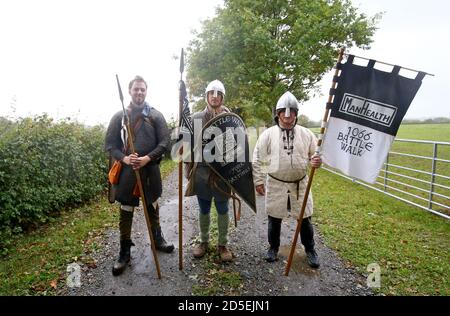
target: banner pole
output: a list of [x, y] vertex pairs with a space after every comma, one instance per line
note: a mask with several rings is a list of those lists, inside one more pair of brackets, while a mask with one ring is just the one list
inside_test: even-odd
[[[179, 203], [178, 211], [179, 231], [178, 230], [179, 236], [179, 270], [183, 270], [183, 219], [182, 215], [183, 201], [183, 161], [182, 157], [183, 153], [183, 146], [180, 147], [179, 154], [180, 159], [178, 166], [178, 183], [179, 183], [178, 187]], [[179, 126], [181, 130], [182, 124], [183, 102], [182, 92], [181, 89], [182, 89], [181, 85], [184, 68], [184, 49], [182, 49], [180, 59], [180, 81], [179, 104]]]
[[[183, 270], [183, 255], [182, 257], [183, 249], [183, 240], [182, 235], [183, 231], [182, 222], [182, 215], [183, 199], [182, 194], [183, 178], [182, 180], [183, 170], [182, 161], [180, 161], [179, 164], [178, 168], [179, 180], [179, 206], [178, 210], [179, 224], [179, 270]], [[180, 152], [180, 158], [182, 154]]]
[[[233, 209], [234, 219], [235, 227], [237, 227], [237, 219], [238, 221], [237, 216], [236, 209], [235, 200], [233, 199], [232, 198], [233, 202]], [[233, 194], [233, 191], [231, 191], [231, 194]]]
[[[304, 213], [306, 206], [312, 183], [316, 168], [311, 166], [308, 183], [306, 188], [302, 205], [300, 213], [297, 219], [297, 225], [290, 251], [289, 257], [286, 266], [284, 275], [288, 276], [291, 267], [294, 254], [298, 239], [298, 236], [300, 232]], [[324, 115], [317, 146], [318, 150], [322, 144], [322, 139], [326, 128], [326, 124], [328, 121], [330, 106], [327, 106], [333, 101], [333, 95], [329, 95], [326, 110]], [[341, 48], [338, 55], [337, 64], [338, 64], [342, 61], [345, 49]], [[340, 71], [336, 65], [334, 76], [338, 76]], [[332, 89], [335, 89], [337, 82], [333, 81], [332, 84]], [[318, 153], [318, 151], [315, 152]]]

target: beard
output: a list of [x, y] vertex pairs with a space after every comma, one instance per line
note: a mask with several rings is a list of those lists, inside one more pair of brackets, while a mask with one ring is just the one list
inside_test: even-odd
[[132, 103], [139, 106], [143, 104], [144, 104], [145, 100], [145, 97], [135, 97], [137, 98], [132, 98]]
[[214, 109], [217, 109], [221, 107], [221, 106], [220, 102], [219, 104], [210, 104], [210, 107]]

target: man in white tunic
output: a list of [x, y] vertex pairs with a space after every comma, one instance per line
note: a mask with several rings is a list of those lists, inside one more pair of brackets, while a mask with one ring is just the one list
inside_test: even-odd
[[[307, 169], [308, 165], [319, 168], [322, 162], [320, 156], [315, 153], [317, 140], [314, 134], [309, 130], [296, 124], [298, 111], [298, 101], [292, 93], [286, 91], [277, 102], [275, 119], [276, 125], [264, 131], [258, 139], [253, 155], [254, 181], [257, 193], [265, 196], [265, 208], [268, 215], [268, 240], [270, 247], [265, 258], [269, 262], [276, 261], [280, 244], [281, 224], [283, 218], [287, 217], [290, 211], [297, 218], [300, 211], [305, 190], [308, 182]], [[301, 227], [300, 237], [306, 253], [309, 265], [314, 268], [318, 268], [320, 264], [317, 254], [314, 248], [314, 234], [311, 219], [313, 211], [312, 191], [309, 195]]]

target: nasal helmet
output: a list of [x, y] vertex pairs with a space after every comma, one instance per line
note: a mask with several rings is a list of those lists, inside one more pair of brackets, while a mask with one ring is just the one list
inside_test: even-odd
[[223, 96], [224, 99], [225, 95], [225, 90], [224, 86], [222, 82], [218, 80], [212, 80], [208, 85], [205, 91], [205, 97], [207, 104], [208, 102], [208, 92], [213, 91], [214, 91], [214, 97], [217, 97], [219, 91], [220, 92], [221, 92]]
[[290, 116], [290, 112], [291, 110], [295, 111], [296, 116], [297, 115], [299, 107], [299, 103], [295, 96], [294, 96], [291, 92], [287, 91], [280, 97], [277, 103], [275, 111], [275, 115], [274, 119], [277, 124], [278, 124], [278, 114], [283, 110], [285, 110], [285, 117], [289, 117]]

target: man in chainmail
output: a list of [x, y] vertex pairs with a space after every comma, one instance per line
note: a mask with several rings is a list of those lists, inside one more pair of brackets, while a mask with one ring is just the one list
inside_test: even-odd
[[130, 260], [130, 248], [134, 245], [131, 239], [131, 233], [134, 209], [139, 205], [139, 194], [136, 195], [136, 181], [135, 170], [139, 170], [146, 200], [156, 249], [168, 253], [174, 250], [173, 244], [167, 243], [163, 236], [160, 224], [158, 199], [162, 192], [162, 184], [159, 163], [169, 144], [169, 131], [165, 119], [161, 113], [145, 101], [147, 93], [147, 85], [142, 77], [136, 76], [129, 84], [129, 93], [131, 97], [131, 102], [127, 108], [128, 115], [133, 136], [134, 145], [136, 152], [132, 153], [128, 145], [128, 137], [122, 111], [117, 112], [112, 118], [107, 129], [105, 141], [105, 149], [110, 152], [113, 158], [121, 162], [122, 166], [118, 184], [114, 186], [115, 194], [115, 200], [120, 203], [120, 220], [119, 224], [120, 234], [120, 247], [119, 258], [114, 264], [112, 271], [113, 275], [119, 275], [124, 271]]

